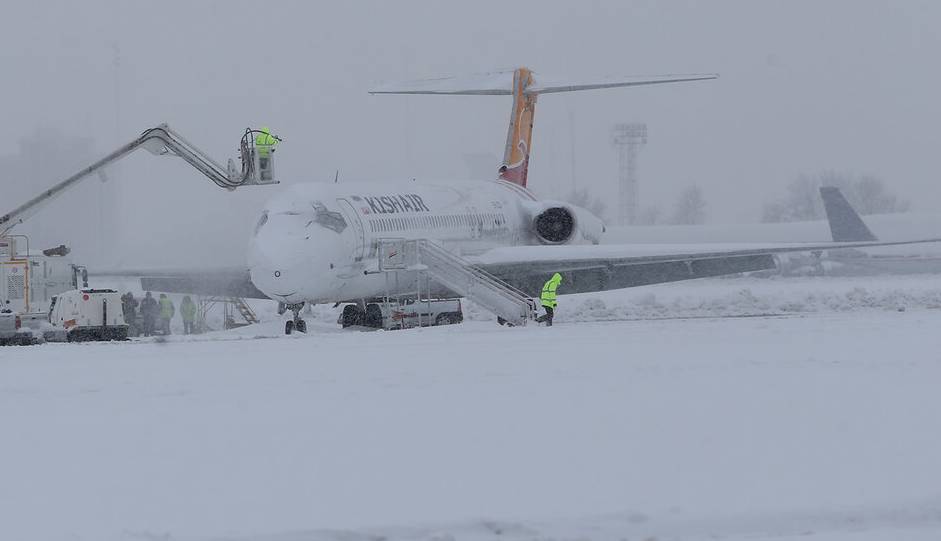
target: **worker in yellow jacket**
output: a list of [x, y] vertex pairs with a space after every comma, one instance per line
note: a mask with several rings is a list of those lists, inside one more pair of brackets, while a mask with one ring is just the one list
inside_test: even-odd
[[170, 323], [175, 313], [175, 307], [171, 299], [166, 294], [161, 293], [158, 300], [159, 311], [160, 327], [164, 336], [171, 335]]
[[262, 179], [271, 179], [270, 162], [271, 155], [274, 151], [274, 147], [280, 140], [277, 136], [273, 136], [268, 127], [263, 127], [257, 134], [255, 138], [255, 146], [257, 150], [259, 159], [259, 166]]
[[537, 319], [538, 322], [545, 322], [547, 326], [551, 326], [554, 315], [554, 311], [557, 305], [557, 289], [562, 281], [562, 275], [556, 272], [544, 285], [541, 294], [541, 303], [546, 312], [545, 314]]

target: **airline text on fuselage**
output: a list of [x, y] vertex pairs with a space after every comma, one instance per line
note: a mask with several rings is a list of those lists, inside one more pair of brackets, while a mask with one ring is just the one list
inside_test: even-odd
[[415, 194], [394, 194], [392, 195], [371, 197], [369, 196], [362, 196], [362, 198], [368, 205], [371, 213], [383, 214], [409, 212], [430, 212], [430, 210], [419, 195]]

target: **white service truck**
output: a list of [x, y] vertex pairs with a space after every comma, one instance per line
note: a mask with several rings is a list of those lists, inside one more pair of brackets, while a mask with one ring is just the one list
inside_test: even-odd
[[66, 291], [80, 288], [79, 280], [82, 279], [87, 288], [87, 275], [82, 268], [74, 265], [68, 256], [69, 250], [64, 246], [42, 251], [30, 250], [27, 237], [20, 235], [6, 237], [0, 236], [0, 309], [9, 309], [20, 316], [23, 327], [29, 327], [37, 331], [48, 318], [49, 309], [52, 298]]
[[64, 292], [53, 299], [49, 314], [49, 322], [70, 342], [87, 341], [127, 340], [129, 327], [124, 318], [120, 294], [112, 289], [81, 289]]
[[363, 327], [389, 330], [419, 327], [455, 324], [463, 321], [462, 307], [460, 299], [445, 299], [419, 300], [409, 299], [398, 302], [385, 300], [367, 303], [364, 310], [359, 305], [349, 304], [344, 307], [337, 321], [343, 328], [354, 327]]
[[19, 315], [14, 313], [9, 309], [0, 309], [0, 346], [7, 345], [28, 345], [34, 342], [32, 332], [21, 328], [21, 319]]

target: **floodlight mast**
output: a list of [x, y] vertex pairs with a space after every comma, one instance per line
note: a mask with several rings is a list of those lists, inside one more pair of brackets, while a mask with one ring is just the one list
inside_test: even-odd
[[137, 138], [29, 200], [5, 215], [0, 216], [0, 236], [7, 234], [12, 228], [23, 222], [38, 211], [42, 206], [76, 185], [90, 175], [119, 160], [141, 147], [156, 155], [178, 156], [200, 172], [218, 186], [230, 191], [243, 186], [277, 184], [274, 174], [274, 148], [270, 147], [263, 157], [255, 145], [255, 134], [263, 132], [247, 128], [241, 140], [239, 148], [241, 167], [237, 167], [231, 158], [225, 168], [197, 147], [169, 128], [166, 123], [145, 131]]
[[647, 143], [647, 127], [645, 123], [621, 123], [614, 126], [612, 133], [612, 143], [618, 150], [618, 177], [619, 181], [618, 204], [618, 225], [632, 225], [636, 223], [638, 215], [638, 206], [639, 190], [637, 172], [637, 156], [641, 147]]

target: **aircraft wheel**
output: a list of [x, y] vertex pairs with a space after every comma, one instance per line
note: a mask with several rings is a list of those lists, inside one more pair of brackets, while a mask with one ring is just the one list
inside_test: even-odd
[[295, 324], [295, 328], [297, 332], [304, 333], [306, 334], [307, 331], [306, 326], [306, 321], [302, 319], [299, 319]]
[[503, 318], [499, 316], [497, 318], [498, 325], [499, 324], [502, 326], [507, 324], [507, 321]]
[[294, 323], [295, 322], [290, 320], [285, 323], [285, 335], [291, 335], [295, 327]]
[[450, 314], [440, 314], [436, 319], [436, 325], [451, 325], [456, 324], [461, 322], [456, 315]]
[[344, 307], [341, 320], [343, 329], [355, 325], [361, 325], [364, 315], [356, 305], [350, 304]]
[[365, 326], [373, 328], [383, 328], [383, 317], [381, 309], [378, 304], [371, 303], [366, 306], [365, 313], [362, 314]]

